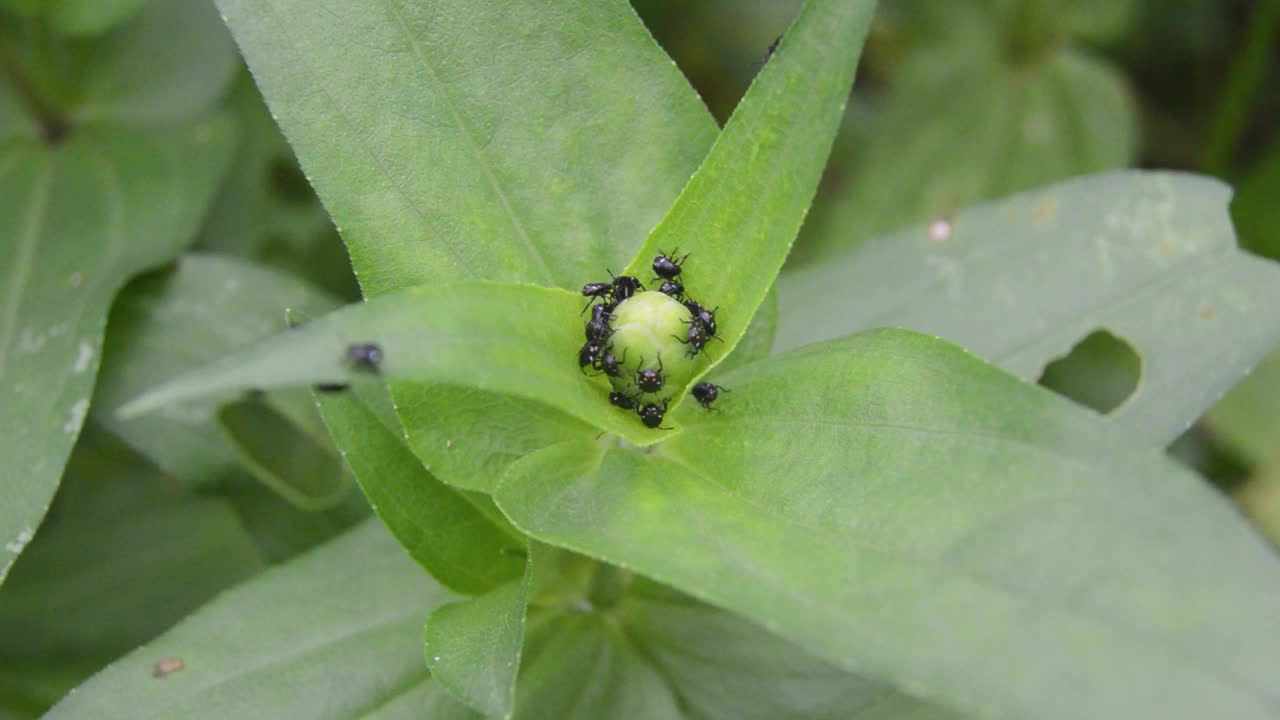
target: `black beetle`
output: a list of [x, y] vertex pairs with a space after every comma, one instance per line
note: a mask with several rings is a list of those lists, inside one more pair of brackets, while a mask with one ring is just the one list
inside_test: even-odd
[[358, 343], [347, 346], [345, 353], [345, 358], [356, 370], [374, 373], [379, 372], [383, 359], [383, 352], [380, 346], [374, 343]]
[[698, 352], [702, 351], [707, 341], [707, 336], [700, 323], [695, 321], [690, 323], [686, 333], [686, 337], [682, 339], [677, 336], [672, 336], [691, 347], [685, 354], [689, 357], [695, 356]]
[[729, 390], [721, 386], [706, 382], [696, 383], [692, 388], [690, 392], [703, 408], [710, 409], [712, 404], [716, 401], [721, 392], [729, 392]]
[[611, 297], [613, 302], [619, 303], [633, 296], [638, 291], [642, 291], [645, 289], [638, 279], [632, 276], [621, 275], [613, 277], [612, 286], [612, 293]]
[[624, 349], [624, 354], [621, 360], [616, 357], [611, 350], [607, 352], [600, 359], [599, 366], [605, 375], [612, 377], [618, 377], [621, 373], [621, 366], [625, 363], [626, 349]]
[[672, 279], [679, 275], [682, 271], [681, 267], [688, 256], [687, 254], [676, 261], [674, 252], [670, 255], [660, 250], [660, 254], [653, 260], [652, 267], [657, 276], [666, 279]]
[[[665, 384], [665, 380], [662, 375], [663, 366], [660, 354], [658, 355], [658, 368], [642, 368], [637, 370], [635, 377], [635, 383], [643, 392], [654, 393], [660, 391]], [[643, 365], [643, 358], [639, 364]]]
[[585, 375], [585, 368], [589, 366], [594, 367], [599, 363], [602, 348], [599, 343], [588, 341], [580, 350], [578, 356], [578, 360], [580, 367]]
[[635, 408], [638, 395], [633, 396], [629, 396], [622, 392], [615, 391], [610, 393], [609, 398], [610, 403], [617, 407], [624, 409], [631, 409]]
[[684, 295], [684, 286], [679, 282], [672, 280], [668, 280], [661, 283], [658, 291], [677, 300], [682, 300]]
[[660, 427], [661, 423], [664, 419], [667, 408], [667, 402], [663, 401], [660, 405], [655, 403], [648, 403], [639, 408], [637, 413], [645, 426], [649, 428], [658, 429], [673, 429]]
[[587, 323], [584, 328], [585, 339], [590, 342], [601, 343], [613, 332], [606, 321], [593, 319]]

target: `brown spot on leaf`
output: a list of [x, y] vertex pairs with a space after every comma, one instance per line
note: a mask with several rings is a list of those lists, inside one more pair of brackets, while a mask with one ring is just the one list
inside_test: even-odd
[[1035, 212], [1035, 221], [1039, 223], [1047, 222], [1053, 219], [1056, 215], [1056, 202], [1052, 199], [1047, 199], [1039, 204]]
[[1209, 307], [1203, 307], [1200, 312], [1200, 317], [1204, 320], [1209, 320], [1213, 319], [1214, 315], [1213, 309]]
[[181, 671], [185, 666], [184, 661], [178, 657], [167, 657], [155, 663], [152, 672], [153, 677], [158, 678], [163, 678], [175, 672]]

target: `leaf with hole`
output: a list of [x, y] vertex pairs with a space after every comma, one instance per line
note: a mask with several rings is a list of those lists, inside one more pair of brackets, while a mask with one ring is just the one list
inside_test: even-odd
[[1100, 328], [1130, 344], [1141, 358], [1141, 378], [1133, 395], [1107, 418], [1129, 435], [1154, 446], [1170, 443], [1280, 341], [1280, 325], [1266, 319], [1280, 300], [1280, 273], [1274, 263], [1237, 251], [1226, 210], [1229, 189], [1213, 180], [1173, 173], [1122, 172], [1075, 180], [962, 211], [942, 228], [916, 227], [872, 240], [815, 266], [786, 273], [779, 280], [780, 317], [776, 340], [779, 351], [884, 325], [931, 333], [960, 344], [1026, 379], [1036, 378], [1045, 365]]
[[686, 429], [650, 453], [574, 440], [534, 454], [512, 467], [494, 497], [510, 518], [537, 539], [627, 567], [748, 617], [843, 668], [962, 713], [1052, 718], [1147, 716], [1196, 718], [1217, 713], [1253, 718], [1271, 717], [1280, 697], [1268, 674], [1280, 647], [1280, 567], [1272, 551], [1223, 499], [1196, 477], [1157, 454], [1133, 448], [1089, 413], [933, 338], [900, 331], [877, 331], [836, 342], [814, 345], [744, 367], [723, 379], [735, 389], [715, 414], [685, 403], [676, 415]]

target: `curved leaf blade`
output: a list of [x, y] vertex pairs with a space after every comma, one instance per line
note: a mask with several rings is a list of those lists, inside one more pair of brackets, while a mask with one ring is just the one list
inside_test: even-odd
[[652, 275], [651, 262], [660, 251], [691, 253], [682, 278], [690, 294], [709, 307], [721, 306], [722, 312], [717, 318], [724, 343], [707, 346], [714, 364], [730, 352], [742, 337], [780, 269], [813, 198], [840, 121], [875, 4], [874, 0], [809, 0], [715, 142], [705, 160], [625, 272], [646, 279]]
[[426, 3], [391, 0], [356, 5], [344, 0], [218, 0], [268, 102], [343, 235], [366, 296], [444, 278], [484, 279], [574, 287], [624, 262], [673, 199], [715, 135], [715, 126], [695, 95], [624, 2], [558, 3], [524, 0], [485, 5], [460, 0]]
[[339, 395], [317, 394], [317, 401], [325, 423], [372, 506], [412, 557], [445, 586], [458, 592], [472, 594], [488, 591], [510, 579], [520, 577], [523, 569], [523, 543], [508, 526], [497, 524], [460, 491], [442, 484], [428, 472], [411, 452], [352, 392]]
[[1155, 453], [1134, 450], [1087, 413], [1042, 389], [1023, 384], [946, 344], [907, 332], [879, 331], [754, 363], [724, 378], [735, 390], [713, 415], [682, 405], [686, 430], [649, 454], [573, 441], [535, 454], [513, 467], [495, 495], [501, 509], [535, 538], [631, 568], [756, 621], [847, 669], [964, 713], [1018, 717], [1273, 717], [1280, 697], [1269, 675], [1280, 643], [1280, 567], [1273, 552], [1224, 500], [1191, 474]]
[[136, 416], [170, 403], [206, 394], [292, 385], [360, 382], [371, 375], [347, 360], [346, 351], [350, 344], [376, 342], [381, 349], [380, 377], [463, 385], [545, 403], [638, 444], [649, 445], [670, 432], [646, 429], [637, 419], [609, 405], [606, 383], [586, 380], [576, 366], [577, 349], [581, 345], [580, 298], [568, 291], [530, 286], [475, 282], [403, 289], [332, 313], [153, 389], [120, 409], [122, 417]]
[[1136, 393], [1107, 418], [1132, 436], [1156, 446], [1170, 443], [1280, 341], [1280, 324], [1270, 320], [1271, 309], [1280, 303], [1280, 273], [1274, 263], [1237, 251], [1227, 211], [1229, 189], [1216, 181], [1173, 173], [1119, 172], [1066, 182], [960, 212], [940, 240], [924, 226], [874, 239], [820, 265], [787, 272], [779, 279], [780, 317], [776, 342], [779, 351], [880, 326], [895, 326], [935, 334], [959, 344], [1025, 378], [1034, 379], [1048, 362], [1067, 353], [1076, 342], [1101, 327], [1130, 342], [1143, 359], [1142, 375]]

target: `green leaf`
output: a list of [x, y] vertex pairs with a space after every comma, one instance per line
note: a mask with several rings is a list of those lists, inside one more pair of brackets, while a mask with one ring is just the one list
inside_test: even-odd
[[263, 563], [229, 504], [224, 499], [183, 493], [181, 488], [116, 440], [90, 424], [75, 449], [49, 517], [16, 565], [0, 597], [0, 665], [19, 677], [39, 668], [63, 668], [58, 677], [47, 677], [60, 690], [40, 711], [96, 669], [163, 631], [225, 587], [257, 573]]
[[152, 389], [119, 410], [123, 417], [135, 416], [187, 398], [239, 390], [307, 384], [367, 381], [369, 373], [346, 360], [346, 349], [350, 343], [377, 342], [384, 354], [379, 371], [382, 377], [464, 385], [546, 403], [639, 445], [651, 444], [668, 432], [647, 429], [634, 417], [618, 411], [607, 402], [607, 386], [602, 380], [586, 381], [576, 366], [577, 350], [581, 343], [580, 298], [565, 290], [479, 282], [437, 285], [404, 289], [340, 310]]
[[495, 511], [493, 518], [476, 505], [489, 499], [478, 500], [439, 482], [392, 432], [377, 419], [353, 393], [316, 395], [324, 420], [371, 504], [411, 556], [444, 585], [459, 592], [473, 594], [487, 591], [521, 574], [524, 566], [522, 540]]
[[1165, 445], [1184, 430], [1280, 341], [1280, 324], [1267, 319], [1280, 300], [1280, 277], [1273, 263], [1237, 251], [1226, 208], [1229, 190], [1215, 181], [1178, 174], [1123, 172], [1067, 182], [961, 212], [945, 229], [918, 227], [878, 238], [814, 266], [786, 273], [779, 281], [780, 315], [776, 346], [782, 350], [875, 327], [896, 326], [937, 335], [957, 343], [1027, 379], [1034, 379], [1048, 362], [1067, 353], [1076, 342], [1102, 327], [1131, 344], [1142, 358], [1142, 376], [1135, 394], [1107, 417], [1111, 423], [1150, 445]]
[[7, 500], [0, 505], [1, 579], [36, 527], [52, 496], [66, 457], [87, 414], [109, 302], [129, 275], [175, 256], [190, 235], [213, 189], [230, 145], [229, 127], [216, 121], [185, 128], [139, 132], [85, 128], [55, 150], [33, 146], [10, 146], [0, 157], [0, 226], [14, 228], [13, 241], [0, 246], [0, 297], [4, 297], [0, 328], [0, 436], [7, 467], [0, 478]]
[[122, 422], [114, 414], [121, 405], [147, 388], [207, 363], [211, 359], [263, 339], [285, 327], [285, 309], [320, 315], [336, 306], [336, 302], [294, 278], [244, 261], [205, 254], [187, 254], [175, 268], [138, 279], [123, 292], [112, 310], [93, 416], [171, 474], [193, 484], [208, 484], [241, 466], [241, 457], [218, 425], [216, 410], [228, 397], [218, 397], [171, 406], [156, 415]]
[[[405, 698], [456, 705], [421, 688], [427, 680], [418, 637], [427, 611], [452, 597], [419, 571], [379, 523], [369, 522], [341, 538], [222, 595], [158, 639], [125, 656], [64, 699], [47, 717], [110, 720], [117, 718], [162, 717], [204, 718], [257, 717], [355, 718], [377, 710], [395, 718]], [[458, 716], [441, 712], [417, 717], [440, 718]]]
[[[1057, 6], [1039, 13], [1053, 26], [1048, 36], [1017, 40], [1018, 29], [1004, 26], [1010, 19], [993, 19], [975, 11], [966, 3], [934, 3], [921, 6], [936, 10], [941, 4], [939, 43], [925, 45], [896, 69], [891, 95], [869, 129], [840, 191], [816, 214], [797, 251], [798, 258], [826, 264], [829, 254], [854, 246], [870, 237], [914, 223], [950, 217], [960, 208], [1073, 176], [1124, 167], [1135, 159], [1138, 134], [1137, 111], [1124, 78], [1113, 66], [1056, 38], [1064, 10]], [[1003, 6], [1025, 8], [1038, 3], [1020, 2]], [[1011, 52], [1026, 43], [1025, 58]]]
[[811, 202], [836, 133], [874, 6], [874, 1], [809, 0], [716, 141], [702, 165], [625, 272], [647, 279], [653, 273], [650, 265], [659, 251], [691, 253], [681, 278], [690, 294], [708, 307], [722, 307], [717, 317], [723, 343], [708, 346], [713, 363], [728, 354], [742, 337], [782, 265]]
[[623, 264], [674, 198], [714, 136], [715, 126], [685, 81], [649, 37], [627, 4], [619, 1], [551, 7], [537, 0], [519, 0], [485, 7], [463, 0], [423, 3], [392, 0], [356, 7], [337, 0], [218, 0], [266, 98], [345, 239], [366, 295], [447, 278], [520, 281], [573, 288]]
[[514, 523], [538, 539], [635, 570], [763, 624], [845, 669], [963, 713], [1025, 717], [1273, 717], [1280, 695], [1269, 674], [1280, 647], [1280, 563], [1231, 506], [1196, 477], [1155, 452], [1134, 450], [1106, 424], [1041, 388], [1025, 384], [934, 338], [896, 331], [878, 331], [756, 362], [723, 379], [735, 389], [714, 414], [686, 405], [676, 410], [686, 429], [650, 454], [578, 441], [543, 450], [512, 467], [495, 498]]
[[511, 718], [515, 705], [516, 679], [524, 637], [528, 579], [524, 578], [512, 581], [479, 597], [437, 608], [428, 619], [425, 634], [427, 664], [434, 678], [456, 698], [487, 716], [504, 720]]

